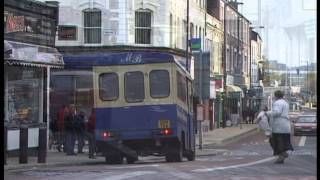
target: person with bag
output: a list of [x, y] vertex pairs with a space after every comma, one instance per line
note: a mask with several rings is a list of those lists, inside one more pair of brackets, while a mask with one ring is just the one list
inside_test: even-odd
[[291, 142], [291, 135], [290, 137], [291, 131], [291, 124], [290, 122], [288, 112], [289, 114], [289, 105], [283, 98], [284, 94], [282, 91], [278, 90], [274, 93], [276, 99], [273, 104], [272, 106], [272, 110], [265, 113], [267, 117], [268, 117], [270, 121], [270, 125], [272, 133], [270, 139], [270, 143], [273, 149], [273, 155], [278, 155], [278, 159], [274, 162], [277, 164], [283, 164], [286, 157], [287, 158], [289, 153], [285, 152], [289, 150], [293, 151], [293, 148]]

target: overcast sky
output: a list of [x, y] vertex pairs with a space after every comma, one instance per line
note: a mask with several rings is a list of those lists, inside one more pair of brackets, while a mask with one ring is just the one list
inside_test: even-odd
[[[266, 28], [261, 29], [261, 36], [264, 42], [265, 47], [269, 47], [267, 51], [266, 48], [264, 52], [266, 54], [269, 60], [276, 60], [279, 62], [288, 64], [290, 66], [294, 66], [306, 64], [307, 61], [316, 61], [316, 47], [311, 48], [310, 41], [310, 35], [306, 35], [305, 24], [306, 21], [311, 20], [311, 24], [316, 22], [316, 0], [261, 0], [261, 25]], [[253, 26], [258, 25], [258, 0], [239, 0], [237, 1], [245, 3], [239, 7], [239, 11], [252, 22]], [[299, 35], [293, 34], [291, 48], [290, 50], [290, 41], [285, 29], [286, 27], [300, 26], [303, 32]], [[316, 34], [316, 30], [314, 30], [314, 37]], [[298, 28], [290, 28], [295, 30]], [[314, 49], [313, 53], [310, 49]], [[267, 31], [268, 33], [268, 40], [267, 37]], [[300, 39], [300, 44], [298, 40], [298, 39]], [[300, 52], [297, 50], [300, 49]]]

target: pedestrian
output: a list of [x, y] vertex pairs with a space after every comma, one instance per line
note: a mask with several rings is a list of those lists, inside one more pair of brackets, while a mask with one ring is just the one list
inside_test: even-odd
[[67, 115], [68, 115], [69, 111], [69, 107], [66, 105], [62, 105], [62, 106], [58, 113], [58, 120], [57, 124], [58, 130], [58, 146], [57, 148], [59, 152], [61, 152], [61, 148], [63, 147], [63, 151], [66, 152], [65, 143], [65, 135], [64, 120]]
[[58, 145], [58, 144], [59, 136], [58, 138], [59, 133], [57, 124], [57, 120], [56, 119], [52, 120], [52, 118], [50, 118], [49, 129], [50, 130], [49, 133], [49, 149], [52, 149], [52, 146], [57, 145]]
[[270, 143], [273, 149], [273, 155], [278, 155], [278, 159], [274, 163], [280, 164], [284, 163], [285, 158], [287, 158], [289, 153], [285, 152], [289, 150], [293, 151], [293, 149], [290, 138], [291, 128], [291, 124], [290, 122], [288, 112], [289, 114], [289, 105], [283, 98], [284, 95], [282, 91], [278, 90], [274, 92], [275, 98], [275, 100], [272, 106], [272, 110], [271, 111], [267, 111], [266, 114], [268, 117], [270, 121], [270, 125], [272, 133], [270, 139]]
[[75, 126], [77, 117], [76, 116], [76, 111], [75, 107], [71, 107], [70, 110], [70, 111], [65, 117], [64, 122], [66, 137], [66, 151], [67, 155], [76, 155], [74, 151], [75, 144], [76, 132]]
[[95, 137], [96, 121], [96, 114], [94, 108], [92, 108], [92, 111], [87, 123], [87, 128], [89, 143], [89, 158], [90, 158], [94, 159], [95, 157], [96, 146], [95, 145]]
[[85, 115], [84, 111], [80, 111], [80, 112], [76, 117], [75, 129], [76, 131], [76, 136], [78, 143], [78, 153], [83, 153], [83, 148], [85, 144]]

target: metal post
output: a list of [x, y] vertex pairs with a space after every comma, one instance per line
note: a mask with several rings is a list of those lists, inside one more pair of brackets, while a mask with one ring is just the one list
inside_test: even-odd
[[[50, 118], [50, 68], [48, 65], [46, 72], [47, 73], [45, 78], [47, 79], [45, 86], [46, 86], [46, 127], [49, 128]], [[46, 136], [47, 148], [48, 150], [49, 144], [49, 130], [47, 129]]]
[[5, 122], [4, 127], [4, 165], [8, 164], [7, 163], [7, 131], [8, 133], [7, 129], [7, 125]]
[[[199, 66], [200, 64], [199, 69], [199, 98], [201, 106], [203, 104], [202, 93], [202, 67], [203, 69], [202, 64], [202, 49], [200, 49], [200, 59]], [[203, 138], [202, 125], [202, 121], [199, 121], [199, 149], [202, 149], [203, 147], [203, 141], [202, 143]]]
[[39, 139], [38, 156], [38, 163], [46, 163], [46, 159], [47, 145], [47, 129], [45, 125], [43, 125], [39, 127]]
[[20, 143], [19, 150], [19, 163], [28, 163], [28, 126], [24, 124], [23, 123], [20, 127], [20, 141], [19, 145]]
[[186, 69], [189, 73], [190, 69], [189, 71], [189, 55], [188, 57], [189, 53], [189, 0], [187, 0], [187, 27], [185, 28], [187, 28], [186, 32], [187, 30], [186, 39]]
[[227, 57], [226, 50], [226, 33], [227, 35], [226, 28], [226, 23], [227, 19], [226, 16], [226, 12], [227, 8], [225, 7], [229, 4], [226, 3], [224, 6], [224, 26], [223, 24], [224, 32], [224, 43], [223, 50], [224, 48], [223, 59], [223, 87], [225, 95], [223, 98], [222, 106], [223, 108], [222, 113], [223, 111], [222, 120], [222, 127], [225, 128], [225, 121], [226, 113], [225, 109], [226, 103], [226, 95], [227, 91], [226, 86], [226, 81], [227, 77], [226, 70], [226, 62], [227, 60], [226, 55]]

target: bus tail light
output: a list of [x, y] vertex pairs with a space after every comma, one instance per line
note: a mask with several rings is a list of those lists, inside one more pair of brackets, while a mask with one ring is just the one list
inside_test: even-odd
[[102, 133], [102, 137], [105, 139], [112, 137], [113, 137], [113, 134], [110, 132], [106, 131]]
[[165, 128], [167, 129], [162, 129], [160, 132], [161, 135], [172, 135], [173, 134], [173, 130], [171, 129]]

